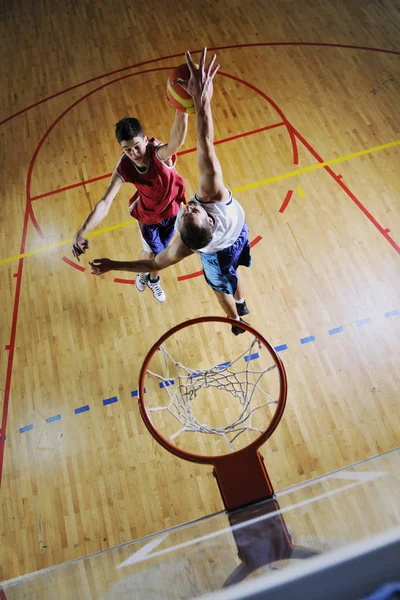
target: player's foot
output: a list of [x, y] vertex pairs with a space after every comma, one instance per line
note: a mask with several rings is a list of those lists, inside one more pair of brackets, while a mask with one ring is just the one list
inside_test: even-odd
[[147, 284], [152, 291], [154, 297], [157, 302], [161, 303], [165, 303], [166, 300], [166, 296], [160, 284], [160, 277], [156, 277], [158, 278], [155, 280], [148, 279]]
[[[236, 336], [246, 332], [246, 329], [243, 328], [238, 325], [232, 325], [231, 329], [232, 333]], [[240, 322], [241, 322], [248, 323], [241, 318], [240, 317]]]
[[245, 300], [241, 301], [243, 302], [236, 302], [236, 306], [237, 312], [239, 316], [244, 316], [248, 314], [250, 312], [246, 304]]
[[136, 277], [135, 284], [136, 289], [140, 292], [144, 292], [148, 283], [149, 279], [149, 273], [138, 273]]

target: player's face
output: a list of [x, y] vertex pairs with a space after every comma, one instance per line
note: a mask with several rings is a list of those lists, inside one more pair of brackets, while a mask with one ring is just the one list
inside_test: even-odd
[[137, 136], [130, 140], [124, 140], [121, 142], [121, 146], [124, 153], [138, 166], [146, 166], [147, 162], [147, 147], [148, 141], [146, 136]]
[[183, 211], [182, 218], [185, 222], [189, 222], [194, 223], [198, 225], [203, 225], [207, 221], [212, 225], [212, 221], [203, 207], [200, 206], [197, 202], [193, 201], [189, 201]]

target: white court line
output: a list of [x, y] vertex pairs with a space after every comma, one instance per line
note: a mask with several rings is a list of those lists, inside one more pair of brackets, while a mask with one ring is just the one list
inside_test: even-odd
[[117, 568], [121, 568], [127, 565], [125, 563], [129, 564], [133, 564], [142, 560], [147, 557], [149, 552], [159, 545], [167, 536], [168, 538], [169, 533], [165, 533], [164, 535], [158, 536], [146, 544], [129, 558], [129, 563], [126, 561], [120, 564]]
[[381, 472], [375, 471], [377, 472], [356, 472], [350, 473], [346, 472], [340, 473], [334, 473], [330, 475], [330, 478], [335, 479], [357, 480], [361, 483], [366, 483], [372, 481], [378, 477], [388, 474], [385, 472]]
[[[246, 522], [227, 527], [200, 537], [186, 541], [166, 549], [160, 550], [152, 554], [146, 554], [146, 559], [153, 558], [167, 554], [219, 536], [242, 528], [273, 517], [278, 515], [286, 513], [298, 508], [309, 505], [316, 501], [333, 496], [357, 486], [368, 481], [372, 481], [388, 474], [385, 472], [359, 472], [347, 473], [343, 478], [343, 473], [339, 473], [328, 475], [318, 480], [318, 483], [326, 479], [356, 479], [353, 483], [344, 486], [335, 490], [329, 491], [309, 499], [304, 500], [293, 505], [246, 521]], [[141, 549], [115, 568], [119, 569], [135, 563], [139, 562], [136, 558], [137, 554], [141, 552]], [[305, 484], [304, 488], [313, 485], [315, 482], [310, 481]], [[299, 488], [293, 488], [292, 491], [299, 489], [304, 486], [300, 485]], [[169, 534], [165, 534], [161, 541]]]

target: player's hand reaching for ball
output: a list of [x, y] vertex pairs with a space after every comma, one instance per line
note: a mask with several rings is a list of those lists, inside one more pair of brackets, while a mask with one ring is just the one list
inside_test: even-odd
[[72, 253], [75, 258], [79, 261], [80, 261], [80, 255], [86, 252], [86, 251], [89, 247], [89, 241], [84, 237], [80, 231], [78, 231], [75, 235], [73, 240], [72, 247]]
[[111, 270], [113, 270], [113, 261], [110, 259], [106, 258], [102, 258], [100, 259], [96, 259], [91, 262], [89, 260], [89, 264], [91, 268], [91, 273], [95, 275], [101, 275]]
[[220, 65], [214, 66], [216, 55], [213, 55], [207, 67], [205, 67], [205, 63], [207, 50], [208, 49], [204, 48], [201, 55], [199, 66], [198, 68], [193, 62], [189, 50], [185, 54], [186, 60], [190, 73], [190, 80], [176, 79], [175, 83], [179, 84], [184, 90], [192, 96], [195, 103], [200, 103], [205, 100], [209, 100], [212, 94], [212, 81], [219, 69]]

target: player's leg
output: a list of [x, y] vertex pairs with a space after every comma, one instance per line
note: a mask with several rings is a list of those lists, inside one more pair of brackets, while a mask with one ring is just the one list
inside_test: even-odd
[[[239, 266], [251, 267], [251, 260], [250, 247], [247, 224], [244, 223], [242, 230], [236, 241], [232, 246], [217, 253], [218, 263], [221, 271], [227, 279], [227, 289], [222, 291], [230, 292], [233, 296], [233, 299], [222, 299], [225, 305], [227, 301], [232, 307], [232, 300], [235, 300], [237, 316], [241, 317], [246, 315], [250, 312], [246, 304], [244, 297], [244, 289], [239, 272]], [[221, 303], [221, 298], [218, 299]]]
[[213, 290], [217, 298], [219, 303], [226, 314], [230, 318], [238, 320], [239, 316], [237, 310], [236, 303], [233, 296], [224, 292], [220, 291]]
[[[142, 250], [139, 254], [139, 258], [142, 260], [152, 260], [155, 256], [154, 252]], [[150, 278], [156, 279], [159, 275], [159, 271], [153, 271], [147, 274], [148, 276], [149, 274]]]
[[[158, 226], [158, 224], [152, 225], [148, 225], [138, 222], [143, 249], [140, 253], [140, 259], [152, 259], [160, 252], [164, 249], [164, 247], [161, 241]], [[166, 296], [161, 286], [160, 281], [159, 272], [138, 273], [135, 282], [136, 288], [140, 291], [144, 291], [147, 285], [150, 288], [156, 301], [160, 303], [165, 303], [166, 299]]]
[[[200, 253], [204, 274], [206, 280], [213, 290], [219, 303], [227, 316], [238, 321], [242, 320], [238, 312], [234, 296], [237, 290], [237, 274], [233, 265], [226, 264], [227, 254], [229, 254], [229, 248], [227, 253], [225, 250], [219, 252], [207, 254]], [[239, 326], [232, 326], [232, 334], [237, 335], [246, 331]]]
[[249, 314], [249, 310], [246, 304], [244, 297], [244, 289], [241, 278], [239, 273], [238, 266], [236, 270], [237, 278], [237, 286], [236, 291], [234, 295], [234, 299], [236, 304], [236, 308], [239, 316], [243, 316]]
[[[154, 256], [157, 256], [165, 247], [162, 235], [164, 221], [156, 224], [146, 226], [142, 229], [142, 233], [148, 245], [151, 249]], [[165, 303], [166, 299], [165, 293], [161, 286], [159, 272], [151, 272], [149, 275], [148, 286], [151, 290], [156, 301], [160, 303]]]
[[[153, 255], [155, 256], [163, 250], [167, 248], [174, 235], [174, 226], [176, 217], [172, 217], [166, 219], [155, 225], [151, 226], [152, 235], [150, 240], [147, 233], [146, 238], [153, 251]], [[148, 286], [152, 291], [155, 298], [158, 302], [162, 303], [166, 301], [166, 296], [161, 287], [159, 273], [157, 272], [152, 272], [149, 276]]]

